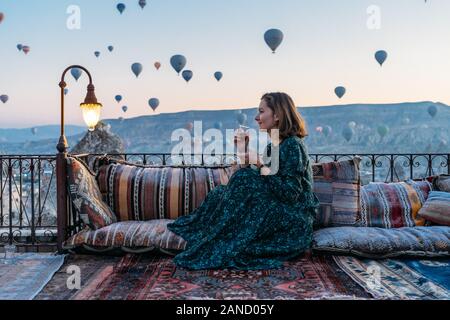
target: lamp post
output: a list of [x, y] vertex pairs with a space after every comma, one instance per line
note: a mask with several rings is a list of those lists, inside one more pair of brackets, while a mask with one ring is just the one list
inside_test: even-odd
[[89, 76], [89, 83], [87, 87], [87, 93], [84, 102], [80, 104], [80, 108], [82, 109], [83, 117], [90, 131], [93, 131], [100, 118], [100, 113], [102, 106], [97, 100], [95, 94], [95, 89], [93, 84], [91, 75], [87, 69], [78, 65], [73, 65], [68, 67], [63, 71], [59, 85], [60, 89], [61, 121], [59, 142], [56, 147], [58, 151], [56, 159], [57, 200], [57, 244], [58, 252], [62, 253], [63, 249], [62, 248], [63, 243], [66, 239], [68, 211], [67, 190], [67, 153], [68, 145], [64, 130], [64, 89], [66, 88], [66, 84], [64, 80], [66, 73], [73, 68], [77, 68], [82, 70]]

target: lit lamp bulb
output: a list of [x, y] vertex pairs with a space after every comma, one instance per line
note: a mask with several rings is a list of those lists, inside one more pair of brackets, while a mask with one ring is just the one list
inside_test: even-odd
[[91, 84], [89, 84], [87, 90], [88, 91], [84, 102], [80, 104], [84, 120], [90, 131], [94, 131], [95, 127], [100, 119], [100, 115], [102, 104], [98, 103], [94, 91], [94, 86]]
[[81, 103], [80, 106], [82, 110], [83, 118], [90, 131], [94, 131], [95, 128], [100, 119], [100, 116], [102, 105], [99, 103], [92, 104], [88, 103]]

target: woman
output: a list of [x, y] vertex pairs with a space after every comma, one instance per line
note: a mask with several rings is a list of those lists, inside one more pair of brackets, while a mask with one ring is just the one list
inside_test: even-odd
[[[174, 258], [176, 265], [190, 269], [205, 269], [234, 268], [244, 270], [267, 269], [282, 267], [283, 261], [299, 256], [310, 248], [312, 237], [312, 227], [315, 211], [318, 205], [317, 197], [312, 192], [312, 171], [307, 150], [303, 140], [307, 133], [304, 121], [298, 112], [291, 98], [286, 93], [268, 93], [262, 97], [256, 118], [260, 130], [267, 130], [273, 142], [268, 144], [266, 154], [279, 154], [278, 163], [278, 168], [269, 169], [268, 157], [258, 160], [255, 168], [247, 167], [237, 170], [231, 177], [227, 185], [221, 185], [212, 190], [201, 205], [189, 215], [179, 218], [168, 226], [169, 230], [179, 235], [187, 241], [186, 249]], [[274, 132], [279, 134], [279, 143], [274, 143]]]

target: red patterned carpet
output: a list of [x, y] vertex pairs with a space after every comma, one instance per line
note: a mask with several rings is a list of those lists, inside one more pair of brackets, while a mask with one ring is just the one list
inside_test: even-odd
[[[144, 300], [149, 299], [154, 300], [163, 299], [167, 300], [188, 299], [337, 299], [370, 298], [363, 290], [344, 273], [337, 266], [331, 258], [322, 257], [304, 258], [286, 263], [284, 269], [259, 271], [215, 270], [193, 271], [177, 268], [170, 257], [160, 256], [129, 255], [122, 257], [104, 257], [85, 255], [72, 255], [67, 258], [65, 264], [35, 299], [57, 299]], [[65, 272], [70, 265], [79, 266], [81, 271], [81, 290], [68, 290], [66, 284], [69, 274]]]

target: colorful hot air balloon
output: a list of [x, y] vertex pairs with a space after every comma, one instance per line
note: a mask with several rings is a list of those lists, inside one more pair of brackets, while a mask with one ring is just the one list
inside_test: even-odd
[[123, 112], [127, 112], [128, 108], [127, 106], [122, 106], [122, 108]]
[[67, 95], [69, 91], [66, 87], [64, 90], [64, 95]]
[[161, 66], [161, 63], [160, 62], [156, 62], [155, 61], [154, 66], [158, 71]]
[[185, 127], [187, 130], [191, 131], [193, 127], [193, 123], [192, 122], [188, 122]]
[[180, 73], [182, 69], [184, 69], [185, 66], [187, 62], [186, 58], [182, 55], [175, 55], [171, 57], [170, 61], [171, 65], [178, 74]]
[[22, 46], [22, 51], [26, 54], [28, 54], [30, 50], [30, 47], [28, 46]]
[[19, 51], [21, 51], [23, 49], [23, 45], [21, 44], [17, 44], [17, 46], [16, 46]]
[[346, 91], [345, 87], [341, 86], [339, 86], [335, 88], [335, 92], [336, 96], [340, 99], [345, 95]]
[[342, 134], [346, 141], [349, 142], [351, 139], [354, 133], [354, 130], [350, 127], [346, 126], [343, 130]]
[[135, 75], [136, 77], [137, 78], [142, 71], [143, 67], [142, 64], [138, 63], [133, 63], [131, 67], [132, 71]]
[[4, 13], [0, 12], [0, 25], [3, 21], [4, 19]]
[[182, 76], [186, 82], [189, 82], [193, 76], [193, 72], [190, 70], [185, 70], [182, 72]]
[[100, 56], [100, 52], [99, 51], [95, 51], [94, 54], [97, 58]]
[[433, 118], [436, 116], [437, 112], [437, 107], [435, 105], [431, 105], [427, 108], [429, 109], [427, 110], [429, 115]]
[[138, 3], [141, 8], [144, 9], [144, 7], [145, 7], [147, 3], [146, 4], [146, 0], [139, 0], [139, 2]]
[[114, 49], [115, 48], [111, 45], [107, 47], [110, 52], [112, 52]]
[[266, 31], [264, 35], [264, 39], [267, 45], [271, 48], [273, 54], [276, 50], [283, 40], [284, 36], [282, 31], [277, 29], [271, 29]]
[[379, 63], [381, 67], [386, 60], [388, 55], [386, 51], [382, 50], [380, 50], [375, 53], [375, 58], [378, 63]]
[[159, 99], [155, 98], [150, 98], [148, 102], [149, 106], [154, 110], [152, 111], [155, 111], [157, 107], [158, 107], [160, 102], [159, 103]]
[[121, 99], [122, 101], [122, 96], [121, 95], [117, 95], [116, 94], [115, 99], [117, 102], [118, 103], [120, 103]]
[[82, 70], [78, 68], [72, 68], [71, 70], [71, 74], [74, 78], [77, 82], [78, 80], [82, 74]]
[[1, 101], [5, 104], [9, 99], [8, 95], [0, 95], [0, 101]]
[[117, 10], [121, 13], [119, 14], [122, 14], [126, 7], [125, 4], [121, 3], [120, 3], [116, 5]]
[[223, 76], [222, 72], [218, 71], [214, 73], [214, 76], [217, 81], [220, 81]]

